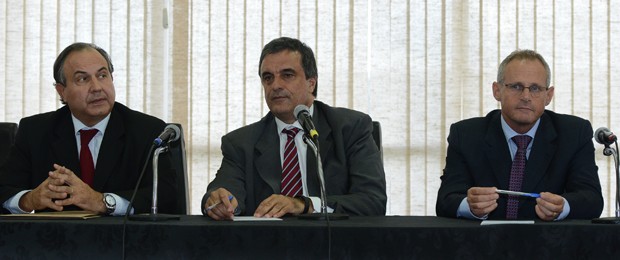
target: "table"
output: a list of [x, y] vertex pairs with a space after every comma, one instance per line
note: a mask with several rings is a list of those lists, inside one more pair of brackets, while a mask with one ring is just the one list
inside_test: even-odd
[[[589, 220], [568, 220], [557, 222], [537, 222], [531, 225], [503, 225], [481, 226], [479, 221], [452, 219], [429, 216], [387, 216], [383, 217], [351, 217], [347, 220], [331, 221], [331, 259], [483, 259], [487, 258], [510, 259], [620, 259], [620, 225], [591, 224]], [[202, 216], [181, 216], [180, 220], [154, 222], [128, 221], [126, 226], [125, 249], [125, 259], [328, 259], [327, 225], [324, 221], [302, 220], [292, 217], [279, 221], [250, 222], [214, 221]], [[119, 217], [101, 217], [87, 220], [32, 220], [0, 218], [0, 258], [22, 258], [119, 259], [123, 258], [123, 219]]]

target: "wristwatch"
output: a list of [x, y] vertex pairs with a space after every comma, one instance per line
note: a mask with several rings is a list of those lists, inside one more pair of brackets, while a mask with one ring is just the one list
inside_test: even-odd
[[304, 208], [302, 214], [306, 214], [308, 213], [310, 204], [312, 203], [309, 197], [301, 196], [297, 196], [294, 198], [297, 198], [301, 200], [304, 204]]
[[103, 202], [107, 209], [106, 214], [110, 215], [111, 214], [115, 211], [116, 205], [116, 201], [114, 197], [110, 194], [105, 193], [103, 197]]

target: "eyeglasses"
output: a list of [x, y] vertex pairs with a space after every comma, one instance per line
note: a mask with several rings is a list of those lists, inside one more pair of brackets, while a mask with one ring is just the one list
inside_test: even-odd
[[520, 95], [523, 93], [524, 89], [528, 89], [530, 95], [534, 98], [535, 98], [539, 97], [541, 93], [547, 91], [549, 87], [541, 87], [537, 85], [535, 85], [528, 87], [523, 86], [521, 83], [514, 83], [512, 84], [504, 84], [508, 92], [512, 95]]

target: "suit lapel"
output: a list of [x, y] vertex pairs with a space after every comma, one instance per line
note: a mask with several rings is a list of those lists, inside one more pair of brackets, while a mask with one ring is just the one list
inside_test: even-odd
[[122, 159], [125, 142], [124, 138], [125, 136], [125, 129], [122, 121], [121, 116], [117, 110], [113, 108], [101, 145], [97, 161], [95, 172], [93, 187], [96, 190], [103, 190], [105, 184], [113, 171], [116, 167], [116, 164], [122, 162]]
[[485, 137], [486, 146], [485, 151], [488, 161], [497, 180], [499, 188], [504, 189], [508, 189], [510, 171], [512, 163], [507, 143], [501, 125], [501, 121], [500, 117], [501, 113], [496, 113], [490, 121], [491, 122]]
[[534, 139], [534, 143], [532, 145], [532, 149], [528, 158], [525, 170], [525, 178], [522, 186], [524, 192], [530, 192], [539, 191], [536, 188], [545, 175], [553, 156], [557, 150], [557, 146], [554, 142], [557, 136], [555, 128], [545, 112], [542, 117]]
[[273, 116], [271, 113], [263, 119], [265, 126], [263, 127], [263, 131], [255, 147], [255, 151], [256, 155], [254, 161], [258, 175], [271, 187], [274, 193], [279, 194], [281, 191], [280, 183], [281, 183], [282, 168], [280, 159], [279, 138], [275, 121]]
[[[66, 106], [58, 110], [58, 115], [57, 122], [54, 127], [54, 141], [52, 141], [52, 149], [54, 154], [55, 162], [59, 164], [64, 164], [65, 167], [73, 171], [78, 177], [81, 176], [81, 171], [79, 161], [79, 155], [77, 149], [76, 137], [71, 115], [70, 110]], [[50, 169], [53, 166], [49, 165]]]

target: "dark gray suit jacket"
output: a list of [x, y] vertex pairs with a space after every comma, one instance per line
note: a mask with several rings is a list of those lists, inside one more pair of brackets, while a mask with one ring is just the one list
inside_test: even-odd
[[[384, 170], [379, 151], [372, 137], [372, 122], [369, 116], [360, 112], [342, 108], [333, 108], [315, 100], [313, 120], [319, 134], [319, 144], [326, 185], [327, 205], [339, 213], [347, 213], [353, 215], [384, 215], [386, 210], [386, 187]], [[209, 185], [201, 204], [203, 208], [210, 192], [220, 187], [226, 188], [239, 200], [241, 215], [252, 215], [260, 203], [272, 194], [279, 194], [282, 171], [280, 156], [279, 136], [273, 114], [269, 113], [259, 121], [233, 131], [222, 137], [221, 147], [224, 158], [215, 178]], [[308, 187], [310, 196], [320, 197], [319, 185], [316, 173], [316, 159], [312, 149], [308, 147], [307, 158]]]
[[[526, 192], [549, 192], [563, 196], [570, 205], [569, 219], [587, 219], [599, 217], [603, 208], [603, 200], [594, 155], [594, 147], [592, 141], [593, 132], [590, 122], [574, 116], [559, 114], [546, 110], [541, 118], [526, 166], [522, 190]], [[456, 217], [457, 209], [470, 187], [494, 187], [507, 190], [512, 161], [507, 142], [501, 127], [501, 111], [493, 110], [485, 117], [474, 118], [461, 121], [452, 125], [448, 139], [449, 143], [445, 167], [437, 199], [436, 212], [438, 216], [449, 217]], [[535, 199], [523, 197], [519, 201], [519, 209], [518, 218], [523, 219], [537, 219], [534, 207], [536, 203]], [[498, 208], [489, 214], [489, 219], [505, 219], [507, 196], [501, 194], [498, 204]]]
[[[96, 166], [93, 189], [99, 192], [111, 192], [129, 200], [145, 161], [149, 160], [148, 167], [134, 202], [135, 213], [149, 212], [152, 204], [152, 164], [149, 157], [149, 150], [152, 142], [166, 126], [162, 120], [130, 109], [119, 103], [115, 103], [101, 145]], [[73, 171], [77, 176], [81, 175], [76, 139], [70, 111], [66, 105], [56, 111], [40, 114], [25, 118], [20, 121], [15, 144], [5, 165], [0, 168], [0, 204], [22, 190], [35, 188], [45, 180], [54, 163], [64, 166]], [[170, 163], [165, 156], [160, 156], [160, 162], [164, 162], [159, 168], [159, 189], [158, 204], [159, 212], [170, 212], [174, 209], [175, 197], [174, 172], [170, 170]]]

